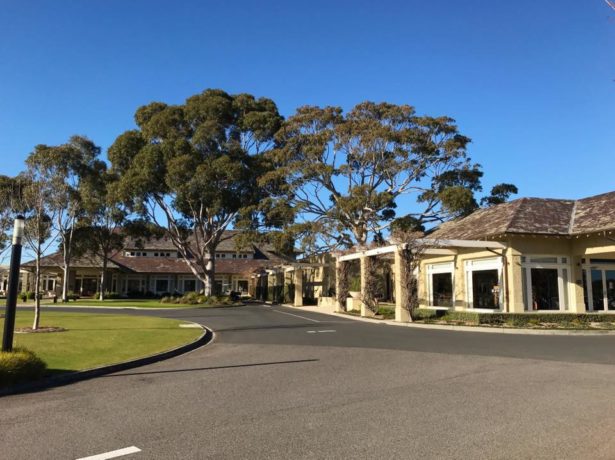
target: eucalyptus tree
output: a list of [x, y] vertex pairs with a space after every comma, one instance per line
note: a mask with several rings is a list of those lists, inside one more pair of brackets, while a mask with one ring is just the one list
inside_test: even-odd
[[11, 177], [0, 175], [0, 255], [9, 247], [9, 238], [8, 233], [12, 227], [14, 216], [15, 218], [15, 179]]
[[263, 154], [273, 146], [274, 136], [283, 121], [273, 100], [245, 94], [232, 95], [220, 90], [209, 89], [187, 99], [183, 105], [168, 105], [157, 101], [136, 110], [135, 119], [138, 129], [128, 131], [119, 136], [109, 150], [109, 157], [114, 171], [120, 174], [120, 190], [125, 200], [132, 203], [134, 209], [162, 228], [194, 275], [203, 282], [206, 296], [213, 294], [215, 267], [215, 251], [220, 242], [226, 238], [224, 231], [232, 224], [238, 224], [239, 219], [255, 222], [259, 213], [257, 206], [264, 192], [256, 180], [268, 163], [263, 160]]
[[107, 169], [106, 163], [99, 161], [95, 161], [92, 166], [93, 173], [81, 185], [80, 199], [83, 212], [74, 234], [74, 252], [76, 256], [88, 257], [100, 265], [99, 286], [98, 290], [99, 300], [105, 300], [107, 282], [106, 277], [110, 260], [124, 247], [124, 242], [127, 235], [126, 231], [128, 212], [125, 206], [118, 198], [117, 190], [119, 183], [118, 175]]
[[[19, 201], [16, 205], [16, 210], [25, 216], [24, 245], [27, 251], [31, 253], [34, 258], [35, 267], [33, 291], [35, 300], [34, 311], [34, 317], [32, 329], [37, 330], [40, 324], [41, 279], [42, 273], [41, 260], [54, 240], [53, 228], [52, 223], [55, 217], [54, 209], [49, 206], [50, 200], [49, 189], [41, 172], [36, 165], [26, 161], [27, 169], [15, 179], [19, 190]], [[37, 145], [33, 154], [47, 147], [45, 146]]]
[[81, 197], [83, 183], [88, 180], [95, 171], [95, 166], [101, 149], [88, 138], [80, 136], [72, 136], [67, 143], [57, 146], [39, 146], [26, 161], [30, 166], [36, 168], [42, 181], [48, 190], [48, 207], [52, 210], [55, 217], [52, 223], [59, 240], [62, 257], [61, 267], [63, 271], [62, 299], [65, 303], [68, 299], [68, 286], [70, 266], [72, 257], [74, 236], [78, 221], [84, 212]]
[[419, 229], [470, 212], [478, 206], [473, 194], [480, 190], [481, 167], [470, 160], [466, 150], [470, 139], [460, 133], [453, 119], [449, 117], [418, 116], [412, 106], [383, 103], [363, 102], [345, 114], [340, 107], [302, 107], [287, 120], [277, 136], [279, 146], [267, 155], [275, 166], [261, 182], [285, 184], [278, 189], [284, 190], [274, 200], [276, 204], [293, 210], [297, 222], [286, 228], [301, 240], [303, 248], [309, 252], [368, 244], [370, 235], [378, 239], [395, 220], [398, 201], [402, 195], [413, 195], [416, 202], [401, 224]]

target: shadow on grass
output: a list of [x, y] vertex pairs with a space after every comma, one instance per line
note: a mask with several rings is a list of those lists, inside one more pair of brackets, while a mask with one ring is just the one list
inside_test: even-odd
[[321, 361], [318, 359], [304, 359], [302, 360], [295, 360], [271, 362], [253, 363], [221, 366], [217, 366], [197, 368], [170, 370], [139, 372], [133, 372], [100, 376], [103, 378], [108, 378], [142, 375], [177, 373], [185, 372], [206, 371], [211, 370], [230, 369], [235, 368], [256, 367], [276, 365], [316, 362]]

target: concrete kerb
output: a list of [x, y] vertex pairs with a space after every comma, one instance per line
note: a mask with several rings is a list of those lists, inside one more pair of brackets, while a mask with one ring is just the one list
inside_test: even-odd
[[194, 322], [185, 322], [185, 324], [192, 324], [202, 329], [204, 333], [194, 341], [169, 350], [136, 359], [98, 367], [81, 371], [77, 371], [46, 378], [38, 381], [25, 383], [2, 389], [0, 389], [0, 397], [13, 394], [26, 393], [44, 390], [77, 382], [108, 374], [130, 369], [154, 363], [184, 354], [206, 345], [214, 341], [215, 337], [215, 332], [207, 327]]
[[411, 323], [403, 323], [390, 320], [383, 320], [361, 317], [353, 315], [328, 311], [314, 307], [294, 307], [295, 309], [330, 315], [358, 321], [384, 325], [422, 329], [428, 329], [452, 331], [463, 332], [472, 332], [528, 335], [547, 335], [578, 336], [615, 335], [615, 330], [584, 330], [578, 329], [560, 330], [538, 329], [508, 328], [503, 328], [484, 326], [467, 326]]

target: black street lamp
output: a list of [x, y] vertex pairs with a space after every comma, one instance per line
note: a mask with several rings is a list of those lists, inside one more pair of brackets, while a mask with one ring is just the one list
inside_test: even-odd
[[12, 250], [9, 273], [5, 315], [4, 330], [2, 344], [2, 352], [8, 352], [12, 351], [13, 339], [15, 323], [16, 309], [20, 271], [20, 267], [22, 247], [22, 240], [24, 232], [24, 217], [20, 215], [15, 218], [12, 242]]

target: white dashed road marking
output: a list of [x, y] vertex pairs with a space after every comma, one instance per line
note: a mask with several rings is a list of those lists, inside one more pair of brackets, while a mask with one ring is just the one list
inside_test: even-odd
[[80, 458], [76, 460], [106, 460], [115, 458], [135, 453], [141, 452], [141, 449], [134, 446], [129, 447], [108, 452], [91, 456]]
[[319, 323], [320, 321], [310, 318], [298, 315], [291, 313], [285, 312], [278, 310], [271, 310], [278, 313], [289, 315], [310, 321], [314, 322]]
[[337, 331], [335, 330], [310, 330], [305, 332], [309, 333], [332, 333]]

